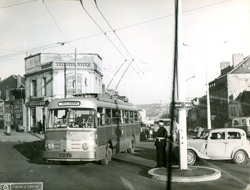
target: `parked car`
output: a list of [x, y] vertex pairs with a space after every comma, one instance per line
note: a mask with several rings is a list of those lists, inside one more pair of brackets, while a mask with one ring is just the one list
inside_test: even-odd
[[[250, 158], [250, 144], [249, 140], [247, 140], [245, 131], [241, 129], [233, 128], [219, 128], [221, 129], [216, 129], [204, 130], [199, 138], [187, 139], [187, 164], [192, 165], [195, 163], [197, 158], [205, 159], [210, 160], [233, 160], [237, 164], [242, 164], [246, 163], [247, 159]], [[175, 144], [173, 149], [174, 153], [178, 153], [178, 146]]]

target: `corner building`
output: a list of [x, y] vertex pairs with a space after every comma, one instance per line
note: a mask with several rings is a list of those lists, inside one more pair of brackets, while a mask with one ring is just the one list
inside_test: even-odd
[[[102, 93], [102, 58], [97, 54], [85, 54], [81, 53], [76, 55], [74, 54], [63, 54], [41, 53], [31, 55], [25, 58], [25, 81], [26, 89], [25, 87], [27, 114], [27, 122], [26, 131], [31, 131], [36, 128], [37, 122], [41, 121], [42, 125], [46, 126], [47, 108], [49, 103], [55, 99], [68, 97], [72, 97], [75, 93]], [[77, 85], [77, 92], [76, 91], [75, 85]]]

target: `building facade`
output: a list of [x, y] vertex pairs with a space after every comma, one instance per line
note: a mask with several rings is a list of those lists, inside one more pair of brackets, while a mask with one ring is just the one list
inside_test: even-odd
[[192, 101], [194, 105], [194, 106], [192, 109], [188, 110], [187, 115], [187, 127], [189, 130], [193, 130], [199, 126], [204, 127], [202, 128], [207, 128], [207, 96], [203, 96], [203, 97], [193, 99]]
[[40, 53], [35, 55], [31, 55], [25, 58], [25, 83], [26, 87], [25, 91], [26, 95], [27, 119], [27, 131], [29, 131], [36, 128], [37, 122], [41, 121], [42, 124], [45, 128], [46, 122], [45, 122], [47, 115], [47, 105], [53, 100], [59, 98], [66, 98], [71, 97], [75, 94], [86, 93], [102, 93], [103, 88], [102, 81], [103, 74], [102, 73], [102, 58], [97, 54], [62, 54]]
[[211, 118], [213, 118], [212, 122], [212, 126], [216, 128], [226, 127], [230, 125], [232, 118], [241, 114], [241, 106], [236, 100], [241, 93], [246, 90], [250, 90], [250, 55], [244, 59], [242, 54], [233, 54], [233, 64], [231, 67], [229, 62], [223, 62], [221, 65], [221, 75], [214, 80], [209, 83], [210, 100], [211, 114]]
[[0, 80], [0, 100], [2, 100], [0, 114], [0, 129], [4, 129], [6, 126], [10, 126], [13, 129], [17, 129], [18, 126], [23, 126], [26, 124], [24, 118], [26, 117], [25, 112], [25, 107], [24, 103], [25, 97], [25, 78], [19, 75], [12, 75], [3, 80]]

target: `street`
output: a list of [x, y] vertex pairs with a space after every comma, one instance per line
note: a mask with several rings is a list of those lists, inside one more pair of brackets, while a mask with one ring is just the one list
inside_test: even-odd
[[[133, 155], [126, 153], [120, 153], [114, 156], [112, 162], [110, 162], [108, 166], [103, 166], [96, 162], [76, 162], [72, 163], [62, 162], [53, 162], [45, 163], [41, 158], [39, 153], [43, 145], [42, 141], [26, 142], [0, 142], [0, 148], [1, 152], [0, 157], [0, 182], [43, 182], [43, 188], [47, 190], [53, 189], [86, 189], [94, 190], [117, 189], [134, 189], [138, 190], [161, 189], [166, 189], [166, 182], [154, 180], [149, 178], [147, 172], [156, 165], [155, 150], [153, 141], [141, 141]], [[195, 166], [206, 166], [215, 168], [220, 170], [222, 174], [221, 178], [217, 180], [208, 182], [188, 183], [172, 183], [172, 189], [201, 189], [205, 190], [207, 189], [220, 190], [224, 189], [231, 190], [244, 190], [250, 182], [250, 161], [244, 165], [237, 165], [230, 161], [203, 161], [196, 162]]]

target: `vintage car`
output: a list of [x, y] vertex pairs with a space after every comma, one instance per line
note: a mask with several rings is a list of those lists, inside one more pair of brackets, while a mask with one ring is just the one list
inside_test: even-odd
[[[199, 138], [188, 139], [187, 146], [187, 161], [188, 165], [193, 165], [196, 161], [197, 158], [207, 159], [214, 160], [233, 160], [237, 164], [244, 164], [250, 156], [250, 144], [249, 140], [247, 140], [245, 131], [241, 129], [231, 128], [219, 128], [221, 129], [216, 129], [204, 130]], [[176, 148], [179, 146], [175, 146], [174, 152], [176, 152]]]

